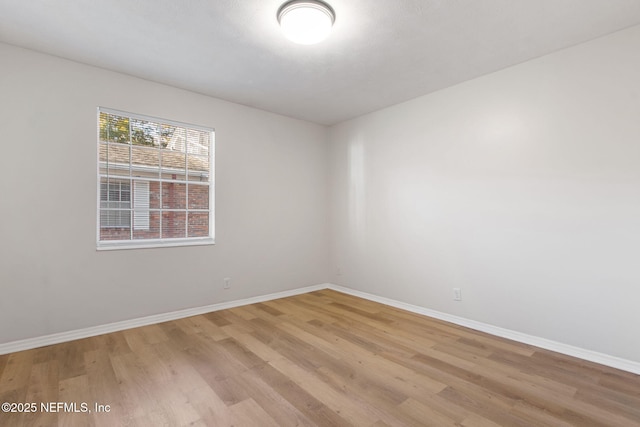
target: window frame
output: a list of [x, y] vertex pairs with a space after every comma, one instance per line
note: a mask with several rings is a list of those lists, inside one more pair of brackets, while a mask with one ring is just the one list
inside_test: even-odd
[[[106, 182], [108, 183], [99, 182], [100, 186], [99, 196], [100, 198], [100, 221], [99, 228], [118, 229], [130, 229], [131, 225], [131, 208], [132, 204], [131, 199], [131, 180], [129, 179], [127, 183], [121, 181], [117, 182]], [[110, 212], [110, 211], [120, 213], [113, 218], [117, 218], [116, 222], [121, 222], [126, 216], [121, 213], [125, 211], [129, 213], [127, 224], [109, 224], [112, 220], [109, 215], [105, 215], [107, 224], [103, 224], [103, 214]], [[124, 185], [128, 186], [129, 200], [122, 200], [122, 195], [126, 192], [122, 189]], [[118, 195], [118, 200], [111, 200], [111, 195], [113, 191], [116, 191]], [[102, 184], [104, 184], [106, 188], [105, 195], [107, 200], [103, 200]], [[118, 186], [117, 190], [112, 190], [111, 185]], [[128, 207], [123, 207], [124, 203], [128, 205]], [[109, 206], [102, 206], [105, 204]]]
[[[104, 107], [97, 107], [96, 116], [96, 186], [97, 190], [96, 201], [96, 250], [105, 250], [151, 248], [184, 246], [215, 245], [215, 128], [208, 127], [150, 116]], [[210, 133], [209, 149], [208, 204], [208, 215], [209, 221], [208, 225], [209, 235], [202, 237], [154, 238], [146, 239], [110, 240], [101, 240], [101, 183], [101, 179], [106, 176], [101, 175], [100, 154], [101, 141], [100, 136], [100, 113], [111, 114], [127, 118], [131, 120], [138, 120], [152, 122]], [[129, 181], [130, 193], [130, 222], [129, 229], [133, 231], [134, 227], [134, 196], [135, 181], [157, 182], [162, 193], [162, 182], [173, 182], [162, 178], [149, 180], [144, 177], [136, 177], [131, 174], [127, 175], [113, 175], [114, 179]], [[161, 206], [158, 210], [162, 222], [162, 212], [169, 211]], [[185, 210], [188, 216], [189, 208], [189, 200], [187, 196]], [[185, 187], [190, 183], [189, 178], [185, 176]], [[185, 218], [185, 232], [190, 225]], [[188, 150], [185, 146], [185, 160], [188, 156]], [[129, 168], [131, 169], [132, 158], [129, 158]], [[128, 146], [134, 146], [130, 140]], [[196, 154], [194, 155], [204, 158], [204, 156]]]

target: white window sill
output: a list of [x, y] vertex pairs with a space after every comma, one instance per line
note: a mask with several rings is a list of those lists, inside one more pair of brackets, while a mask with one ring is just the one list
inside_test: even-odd
[[215, 241], [212, 237], [206, 238], [176, 239], [166, 239], [134, 241], [105, 241], [97, 243], [97, 250], [100, 251], [119, 250], [134, 249], [160, 248], [167, 247], [195, 246], [214, 245]]

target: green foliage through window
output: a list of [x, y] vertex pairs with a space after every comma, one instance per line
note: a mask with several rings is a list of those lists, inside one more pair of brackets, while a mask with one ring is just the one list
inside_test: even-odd
[[145, 146], [166, 148], [176, 129], [175, 126], [166, 125], [147, 121], [131, 119], [113, 114], [100, 112], [99, 126], [100, 140], [115, 143], [131, 144]]

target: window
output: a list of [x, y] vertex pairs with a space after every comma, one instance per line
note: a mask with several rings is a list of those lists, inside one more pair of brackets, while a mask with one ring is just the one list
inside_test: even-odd
[[130, 196], [130, 181], [112, 180], [109, 182], [101, 182], [100, 187], [100, 228], [130, 228], [130, 219], [129, 210], [131, 205]]
[[122, 112], [104, 108], [98, 108], [98, 196], [97, 244], [100, 249], [201, 244], [213, 244], [213, 169], [214, 133], [213, 129]]

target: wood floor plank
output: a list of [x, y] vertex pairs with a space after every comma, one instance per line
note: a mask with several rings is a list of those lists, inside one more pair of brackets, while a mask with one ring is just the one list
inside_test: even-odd
[[153, 379], [148, 373], [154, 361], [148, 361], [143, 360], [134, 353], [115, 356], [111, 356], [111, 363], [118, 382], [121, 398], [120, 402], [124, 411], [137, 425], [146, 417], [156, 425], [169, 425], [169, 421], [160, 404], [155, 394], [156, 390], [156, 385]]
[[265, 362], [278, 359], [282, 357], [282, 354], [252, 335], [239, 328], [234, 327], [234, 325], [229, 325], [224, 327], [223, 327], [226, 333]]
[[[321, 291], [244, 306], [17, 353], [0, 356], [0, 402], [35, 403], [89, 404], [91, 412], [65, 410], [33, 413], [0, 413], [0, 426], [61, 425], [101, 426], [350, 426], [454, 426], [473, 427], [517, 426], [616, 426], [623, 427], [640, 426], [640, 376], [508, 340], [330, 290]], [[108, 405], [109, 411], [95, 411], [94, 404]]]
[[222, 327], [228, 325], [232, 323], [231, 321], [227, 320], [224, 314], [226, 310], [220, 310], [222, 311], [217, 311], [203, 314], [203, 317], [207, 318], [208, 320], [212, 322], [217, 326]]
[[412, 353], [422, 348], [430, 348], [439, 343], [433, 340], [420, 335], [413, 334], [397, 327], [384, 324], [377, 324], [373, 322], [362, 323], [340, 319], [331, 323], [326, 323], [351, 331], [356, 331], [364, 336], [368, 336], [375, 337], [374, 341], [380, 345], [387, 344], [386, 348], [392, 347], [397, 350], [400, 345], [407, 354]]
[[282, 396], [272, 387], [261, 379], [255, 376], [253, 370], [242, 374], [237, 378], [245, 389], [250, 390], [251, 398], [263, 408], [276, 423], [280, 426], [294, 425], [299, 426], [312, 426], [315, 424], [291, 403]]
[[634, 380], [637, 379], [637, 375], [631, 373], [613, 369], [613, 368], [602, 367], [602, 373], [598, 381], [599, 385], [606, 388], [624, 393], [630, 396], [640, 398], [640, 387], [638, 387]]
[[109, 405], [109, 410], [94, 414], [93, 418], [96, 426], [103, 427], [107, 427], [119, 424], [127, 425], [132, 422], [132, 417], [127, 414], [123, 409], [119, 389], [119, 384], [112, 366], [109, 352], [99, 349], [86, 352], [84, 356], [88, 382], [88, 388], [85, 392], [93, 404]]
[[438, 395], [447, 400], [462, 407], [468, 412], [473, 413], [490, 420], [500, 425], [509, 426], [530, 426], [532, 424], [522, 417], [512, 412], [512, 407], [515, 402], [507, 398], [503, 398], [499, 395], [482, 389], [478, 387], [474, 387], [465, 384], [464, 386], [449, 386]]
[[119, 355], [129, 353], [133, 352], [132, 351], [127, 342], [123, 331], [108, 334], [97, 336], [92, 338], [95, 343], [95, 348], [100, 351], [105, 351], [112, 355]]
[[253, 310], [246, 306], [242, 306], [240, 307], [236, 307], [228, 310], [228, 313], [231, 313], [236, 315], [246, 320], [252, 320], [256, 318], [257, 316], [254, 312]]
[[59, 399], [55, 403], [61, 403], [67, 406], [54, 406], [58, 420], [58, 425], [74, 427], [85, 427], [95, 426], [95, 422], [92, 414], [84, 411], [83, 403], [89, 405], [85, 390], [89, 389], [87, 375], [80, 375], [59, 380], [59, 391], [58, 389]]
[[372, 416], [372, 413], [346, 397], [344, 392], [335, 389], [325, 382], [318, 376], [302, 368], [298, 365], [285, 358], [268, 363], [284, 375], [291, 378], [298, 385], [314, 396], [341, 417], [343, 417], [350, 425], [369, 425], [376, 422], [377, 418]]
[[[25, 426], [30, 424], [25, 423], [25, 417], [26, 413], [17, 411], [17, 408], [10, 407], [8, 411], [4, 410], [0, 411], [0, 426]], [[18, 388], [13, 388], [10, 390], [4, 392], [0, 392], [0, 402], [12, 404], [20, 402], [26, 402], [26, 395], [28, 384], [24, 384], [24, 387]], [[39, 402], [35, 402], [33, 403], [39, 404]]]
[[[58, 402], [59, 393], [58, 384], [59, 380], [58, 361], [54, 359], [45, 362], [33, 364], [26, 394], [24, 401], [36, 403], [45, 402]], [[40, 410], [24, 414], [24, 422], [28, 425], [52, 425], [57, 423], [57, 413], [46, 412], [39, 409]]]
[[632, 419], [636, 418], [640, 419], [640, 399], [621, 394], [610, 390], [583, 388], [576, 392], [575, 399], [592, 404], [595, 406], [603, 408], [611, 412], [620, 414], [628, 417]]
[[326, 323], [330, 323], [340, 319], [339, 316], [324, 313], [318, 310], [316, 306], [297, 300], [293, 301], [289, 299], [281, 299], [265, 302], [265, 304], [271, 307], [276, 307], [284, 313], [289, 319], [301, 322], [306, 322], [314, 320], [318, 320]]
[[8, 361], [10, 355], [8, 354], [4, 354], [6, 355], [0, 355], [0, 378], [2, 378], [3, 373]]
[[8, 355], [5, 369], [0, 378], [0, 394], [9, 391], [26, 388], [29, 382], [33, 361], [34, 351], [25, 351]]
[[238, 427], [247, 426], [254, 426], [258, 425], [266, 427], [280, 427], [276, 421], [261, 407], [252, 399], [248, 399], [230, 406], [230, 410], [233, 416], [234, 421], [233, 425]]
[[569, 421], [563, 420], [546, 411], [541, 411], [540, 408], [532, 406], [527, 402], [521, 401], [515, 403], [512, 409], [515, 414], [522, 419], [529, 420], [530, 423], [536, 425], [554, 427], [570, 427], [573, 425]]
[[470, 416], [464, 419], [460, 425], [463, 427], [499, 427], [500, 425], [480, 416], [476, 414], [471, 414]]
[[217, 326], [211, 321], [203, 316], [195, 316], [176, 320], [175, 323], [180, 328], [187, 334], [194, 334], [196, 333], [205, 334], [213, 339], [217, 341], [227, 338], [228, 336], [221, 327]]
[[445, 415], [433, 410], [415, 399], [410, 398], [398, 406], [404, 417], [409, 418], [417, 425], [436, 427], [455, 426], [459, 423], [454, 419], [450, 418]]
[[340, 356], [344, 364], [368, 373], [374, 376], [381, 381], [385, 381], [389, 384], [394, 384], [412, 394], [419, 393], [427, 395], [441, 391], [445, 385], [421, 374], [405, 367], [394, 363], [374, 352], [360, 346], [362, 340], [355, 342], [337, 335], [338, 330], [332, 328], [330, 329], [324, 326], [313, 326], [316, 334], [332, 344], [335, 350]]
[[328, 407], [315, 396], [300, 386], [291, 378], [279, 371], [269, 363], [264, 366], [252, 370], [253, 374], [264, 381], [293, 406], [301, 412], [318, 426], [330, 425], [334, 425], [338, 426], [346, 424], [346, 420]]

